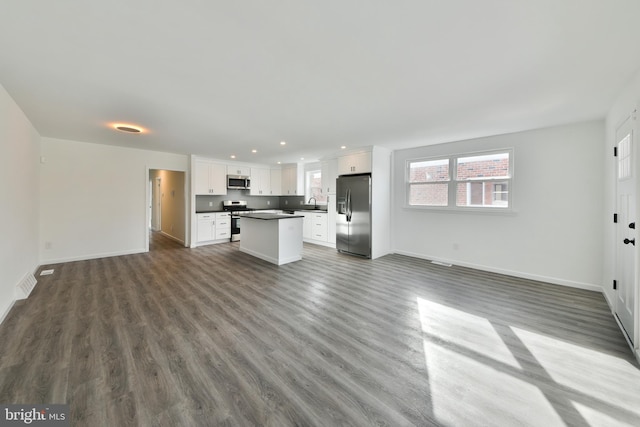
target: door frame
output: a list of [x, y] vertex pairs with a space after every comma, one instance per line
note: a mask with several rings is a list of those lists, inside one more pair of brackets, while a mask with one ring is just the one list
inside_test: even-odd
[[[640, 268], [640, 250], [635, 245], [634, 256], [635, 270], [633, 274], [634, 279], [632, 284], [634, 301], [633, 302], [633, 335], [630, 341], [620, 320], [617, 315], [618, 290], [613, 291], [613, 300], [611, 303], [611, 309], [615, 319], [622, 333], [635, 355], [636, 359], [640, 362]], [[637, 109], [634, 109], [631, 113], [617, 122], [613, 132], [614, 147], [618, 146], [617, 130], [629, 119], [632, 135], [632, 167], [636, 173], [635, 202], [636, 218], [640, 213], [640, 201], [638, 195], [640, 188], [637, 181], [640, 177], [640, 147], [638, 146], [640, 133], [638, 128], [637, 113]], [[625, 225], [618, 223], [614, 224], [613, 239], [613, 251], [614, 261], [613, 265], [614, 279], [618, 274], [619, 247], [618, 236], [618, 227]], [[614, 161], [614, 193], [615, 197], [614, 212], [618, 211], [618, 157], [613, 157]]]
[[184, 246], [189, 248], [191, 239], [191, 227], [190, 202], [191, 198], [190, 175], [189, 171], [158, 167], [149, 167], [148, 164], [145, 168], [145, 203], [144, 207], [145, 211], [145, 252], [149, 252], [149, 231], [148, 224], [150, 224], [151, 218], [151, 211], [149, 208], [151, 200], [151, 192], [153, 189], [148, 185], [150, 173], [151, 170], [163, 170], [181, 173], [184, 173], [184, 188], [185, 232]]
[[[155, 177], [153, 180], [153, 189], [151, 195], [151, 229], [154, 231], [162, 231], [162, 194], [161, 189], [162, 177]], [[155, 210], [155, 222], [153, 221], [154, 215]]]

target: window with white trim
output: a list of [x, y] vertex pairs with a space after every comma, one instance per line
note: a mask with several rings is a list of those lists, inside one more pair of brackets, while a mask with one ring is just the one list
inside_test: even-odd
[[447, 157], [409, 160], [407, 164], [406, 197], [408, 207], [430, 207], [456, 209], [478, 208], [483, 209], [503, 209], [511, 207], [512, 196], [511, 192], [512, 186], [513, 154], [511, 149], [490, 152], [461, 154]]
[[327, 204], [327, 195], [323, 192], [322, 183], [322, 175], [321, 170], [317, 170], [310, 170], [305, 172], [305, 200], [308, 201], [312, 198], [316, 199], [316, 204]]

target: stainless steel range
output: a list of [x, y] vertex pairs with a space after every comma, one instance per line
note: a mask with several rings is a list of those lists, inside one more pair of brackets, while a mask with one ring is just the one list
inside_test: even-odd
[[240, 221], [242, 212], [249, 212], [253, 210], [253, 209], [247, 207], [247, 201], [234, 201], [228, 200], [223, 202], [223, 210], [231, 213], [231, 241], [240, 241]]

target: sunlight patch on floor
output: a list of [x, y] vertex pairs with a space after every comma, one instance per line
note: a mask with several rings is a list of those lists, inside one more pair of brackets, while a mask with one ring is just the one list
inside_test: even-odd
[[[626, 360], [607, 354], [538, 333], [513, 327], [511, 328], [540, 365], [554, 381], [592, 402], [591, 406], [601, 406], [603, 410], [612, 411], [627, 411], [627, 416], [637, 416], [640, 424], [640, 409], [637, 405], [637, 398], [640, 394], [640, 371], [633, 365]], [[617, 365], [617, 369], [610, 368]]]
[[518, 362], [489, 321], [485, 318], [478, 316], [421, 298], [417, 298], [421, 324], [423, 332], [435, 340], [458, 342], [460, 337], [464, 337], [465, 346], [469, 350], [504, 364], [515, 367], [520, 367]]
[[[587, 423], [591, 425], [621, 425], [620, 420], [640, 420], [635, 403], [640, 392], [640, 372], [627, 361], [546, 335], [499, 323], [494, 324], [487, 318], [418, 297], [417, 302], [423, 336], [424, 351], [434, 414], [440, 422], [455, 425], [563, 425], [574, 422]], [[611, 378], [611, 371], [606, 368], [612, 364], [627, 364], [620, 369], [629, 373], [628, 378]], [[464, 411], [458, 410], [462, 404]]]

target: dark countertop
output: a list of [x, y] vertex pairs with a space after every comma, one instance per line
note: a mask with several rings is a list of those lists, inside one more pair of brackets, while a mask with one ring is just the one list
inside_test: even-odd
[[301, 215], [291, 215], [283, 214], [261, 213], [251, 213], [243, 215], [243, 218], [249, 218], [263, 220], [277, 220], [295, 218], [305, 218]]
[[[305, 208], [287, 209], [271, 208], [256, 208], [255, 211], [272, 210], [281, 210], [285, 212], [292, 212], [296, 211], [313, 212], [327, 213], [327, 210], [323, 209]], [[198, 210], [195, 212], [196, 214], [205, 213], [218, 213], [229, 212], [224, 210], [216, 209], [208, 209], [206, 210]], [[250, 210], [246, 212], [251, 212]]]
[[293, 213], [294, 211], [307, 212], [313, 212], [325, 213], [329, 212], [325, 209], [317, 209], [309, 208], [311, 209], [301, 208], [297, 208], [295, 209], [280, 209], [284, 212], [291, 212]]

